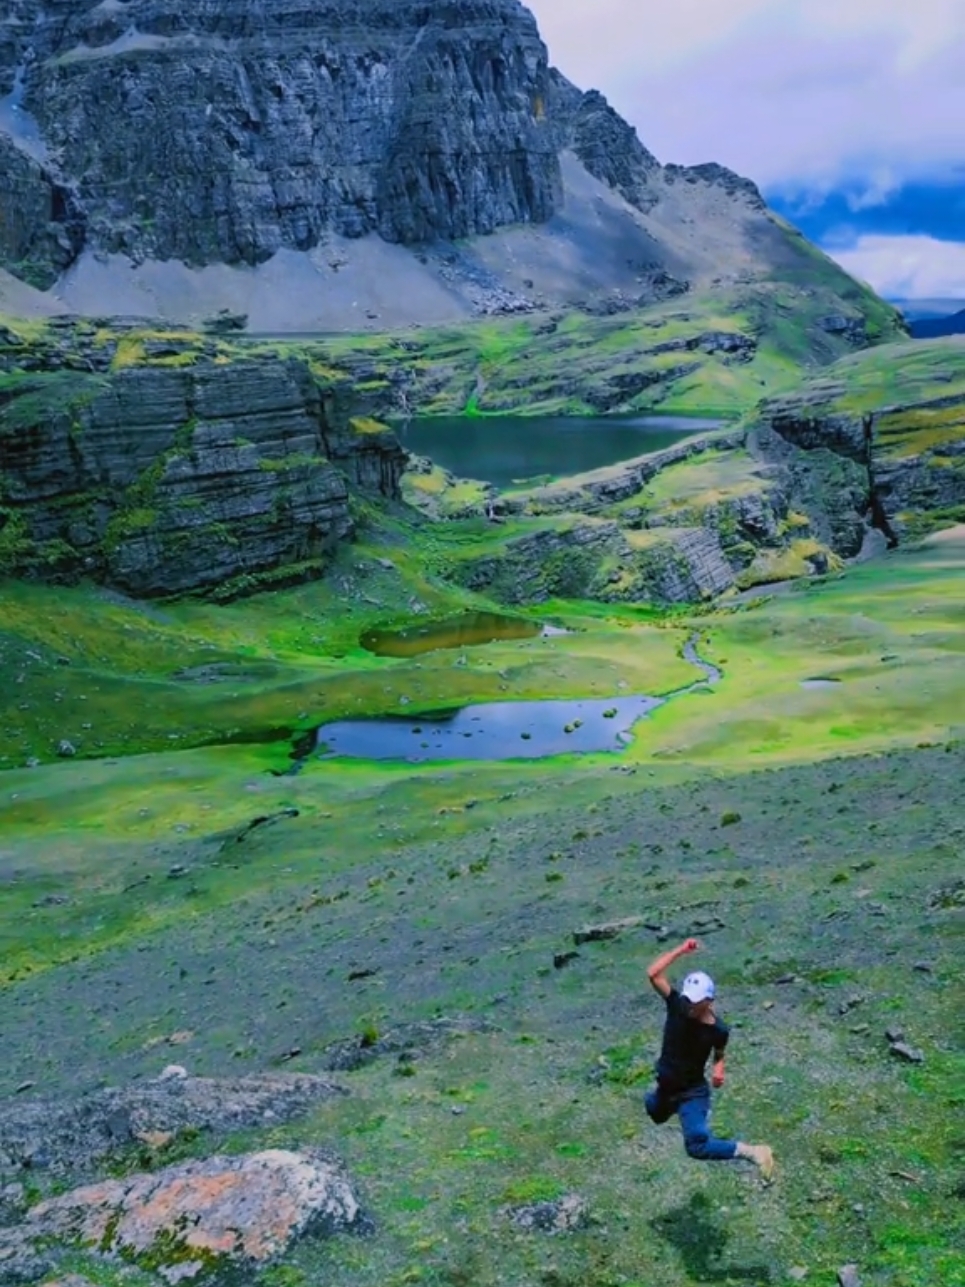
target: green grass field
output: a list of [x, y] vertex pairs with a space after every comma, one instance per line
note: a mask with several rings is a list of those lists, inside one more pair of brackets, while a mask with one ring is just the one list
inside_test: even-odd
[[[618, 1287], [785, 1281], [791, 1267], [830, 1287], [839, 1265], [854, 1261], [874, 1287], [953, 1287], [962, 1281], [960, 1110], [963, 1102], [961, 842], [965, 666], [962, 659], [965, 534], [959, 530], [821, 582], [687, 618], [559, 602], [545, 609], [577, 634], [469, 649], [465, 668], [443, 652], [414, 663], [372, 659], [355, 647], [356, 621], [333, 624], [320, 586], [220, 607], [197, 604], [142, 609], [89, 591], [57, 592], [4, 587], [5, 674], [68, 734], [81, 708], [140, 727], [131, 757], [120, 734], [97, 757], [9, 770], [0, 775], [0, 980], [5, 1048], [0, 1094], [28, 1079], [52, 1093], [155, 1072], [173, 1058], [207, 1074], [271, 1068], [295, 1044], [303, 1053], [284, 1067], [315, 1070], [332, 1040], [447, 1015], [493, 1025], [414, 1056], [401, 1077], [393, 1055], [339, 1078], [352, 1094], [285, 1128], [195, 1143], [195, 1149], [326, 1143], [343, 1155], [378, 1226], [374, 1239], [307, 1243], [263, 1279], [267, 1286], [538, 1283], [561, 1287]], [[273, 777], [284, 746], [257, 742], [257, 731], [318, 694], [363, 694], [367, 710], [392, 708], [401, 689], [477, 697], [670, 688], [692, 676], [677, 652], [692, 630], [725, 674], [714, 690], [677, 698], [642, 724], [626, 753], [500, 764], [311, 762], [298, 777]], [[697, 932], [735, 1028], [728, 1087], [718, 1097], [716, 1129], [773, 1143], [780, 1169], [770, 1189], [745, 1170], [690, 1162], [673, 1125], [651, 1127], [639, 1104], [659, 1034], [659, 1007], [642, 974], [661, 942], [647, 929], [587, 947], [562, 971], [552, 965], [582, 922], [635, 914], [679, 937]], [[519, 1233], [501, 1212], [508, 1203], [578, 1191], [594, 1217], [586, 1232], [558, 1237]], [[215, 731], [230, 698], [245, 745], [188, 749], [148, 747], [156, 707], [171, 732]], [[49, 759], [49, 733], [14, 701], [3, 715], [29, 728], [8, 746]], [[214, 662], [238, 670], [226, 683], [192, 686], [182, 700], [172, 670]], [[926, 1057], [919, 1067], [889, 1057], [883, 1029], [898, 1024]], [[235, 843], [248, 821], [286, 809], [300, 811]], [[73, 1265], [106, 1286], [116, 1275], [79, 1255]], [[50, 665], [61, 700], [38, 682]], [[815, 676], [841, 682], [802, 689]]]

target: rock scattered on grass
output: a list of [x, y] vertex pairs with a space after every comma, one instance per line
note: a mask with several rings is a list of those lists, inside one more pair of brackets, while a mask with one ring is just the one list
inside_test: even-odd
[[[189, 1282], [218, 1270], [233, 1268], [255, 1269], [272, 1262], [298, 1240], [309, 1235], [329, 1236], [344, 1232], [370, 1232], [371, 1226], [339, 1161], [316, 1150], [302, 1154], [278, 1149], [253, 1154], [189, 1161], [158, 1172], [92, 1184], [35, 1205], [9, 1239], [10, 1245], [72, 1246], [95, 1249], [102, 1254], [151, 1265], [168, 1283]], [[8, 1234], [0, 1232], [0, 1249]]]
[[861, 1287], [861, 1284], [857, 1266], [853, 1264], [849, 1264], [840, 1268], [837, 1273], [839, 1287]]
[[838, 1008], [838, 1014], [845, 1015], [855, 1008], [864, 1003], [865, 999], [864, 995], [855, 995], [841, 1002]]
[[188, 1072], [183, 1066], [171, 1064], [165, 1067], [162, 1071], [158, 1078], [159, 1081], [185, 1080], [188, 1076]]
[[225, 853], [232, 845], [244, 843], [252, 833], [266, 827], [270, 827], [287, 820], [295, 819], [300, 816], [300, 812], [297, 808], [289, 807], [268, 815], [259, 816], [254, 818], [239, 831], [232, 835], [221, 844], [219, 852]]
[[323, 1067], [328, 1071], [354, 1071], [385, 1055], [402, 1053], [423, 1054], [444, 1044], [451, 1039], [478, 1032], [493, 1032], [493, 1025], [483, 1020], [468, 1018], [441, 1018], [433, 1020], [402, 1025], [384, 1032], [364, 1032], [335, 1042], [326, 1047], [322, 1053]]
[[903, 1041], [893, 1042], [890, 1047], [890, 1054], [894, 1057], [906, 1062], [916, 1064], [920, 1064], [924, 1062], [924, 1055], [922, 1051], [909, 1045]]
[[27, 1206], [27, 1198], [24, 1186], [16, 1182], [0, 1187], [0, 1225], [13, 1222]]
[[578, 1194], [569, 1194], [555, 1200], [504, 1208], [503, 1213], [521, 1230], [543, 1232], [553, 1234], [573, 1232], [585, 1229], [590, 1222], [589, 1210], [586, 1201]]
[[76, 756], [76, 748], [68, 739], [62, 739], [58, 742], [57, 751], [57, 755], [62, 758], [70, 758]]
[[[617, 937], [624, 931], [640, 927], [655, 928], [647, 925], [646, 917], [636, 916], [610, 922], [584, 926], [573, 932], [574, 943], [578, 946], [584, 943], [609, 940]], [[656, 926], [658, 930], [663, 927]]]

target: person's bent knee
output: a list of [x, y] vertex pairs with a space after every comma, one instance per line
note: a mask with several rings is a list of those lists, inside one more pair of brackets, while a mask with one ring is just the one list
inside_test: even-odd
[[709, 1134], [701, 1134], [695, 1133], [686, 1135], [684, 1142], [687, 1154], [692, 1158], [698, 1160], [708, 1160], [711, 1155], [709, 1144], [710, 1138]]
[[663, 1124], [672, 1116], [674, 1109], [657, 1090], [653, 1090], [644, 1095], [644, 1105], [648, 1116], [654, 1124]]

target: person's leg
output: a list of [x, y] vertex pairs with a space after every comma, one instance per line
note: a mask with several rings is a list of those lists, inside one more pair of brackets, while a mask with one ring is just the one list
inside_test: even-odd
[[648, 1115], [655, 1124], [663, 1124], [671, 1117], [676, 1110], [676, 1103], [674, 1099], [663, 1091], [658, 1083], [644, 1097], [645, 1108]]
[[738, 1154], [738, 1142], [731, 1140], [719, 1140], [712, 1135], [709, 1124], [710, 1095], [707, 1091], [686, 1099], [680, 1103], [678, 1110], [686, 1150], [689, 1156], [697, 1160], [718, 1161], [733, 1160]]

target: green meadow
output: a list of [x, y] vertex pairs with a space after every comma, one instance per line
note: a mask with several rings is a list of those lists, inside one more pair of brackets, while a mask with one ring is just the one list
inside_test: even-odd
[[[884, 558], [777, 592], [679, 613], [553, 601], [535, 615], [572, 633], [393, 660], [364, 653], [357, 637], [372, 621], [404, 620], [416, 596], [432, 616], [492, 604], [448, 588], [387, 539], [354, 548], [331, 582], [234, 603], [137, 605], [89, 588], [2, 587], [4, 767], [0, 783], [0, 982], [4, 1016], [3, 1094], [29, 1079], [53, 1093], [153, 1074], [171, 1060], [200, 1073], [323, 1068], [329, 1044], [364, 1032], [376, 1038], [439, 1018], [460, 1020], [460, 1034], [335, 1076], [351, 1093], [288, 1127], [178, 1144], [179, 1153], [322, 1142], [343, 1156], [378, 1227], [374, 1238], [303, 1244], [265, 1284], [545, 1284], [552, 1287], [637, 1287], [787, 1281], [791, 1268], [829, 1286], [845, 1262], [878, 1287], [953, 1287], [962, 1277], [965, 1070], [958, 992], [962, 983], [961, 783], [965, 762], [965, 531], [954, 529]], [[639, 724], [625, 752], [531, 761], [407, 764], [310, 760], [287, 776], [293, 737], [336, 713], [385, 714], [399, 704], [672, 691], [696, 677], [680, 651], [691, 636], [724, 673], [718, 684], [674, 698]], [[645, 965], [664, 945], [695, 932], [735, 1030], [727, 1086], [716, 1098], [715, 1129], [774, 1145], [779, 1171], [768, 1188], [746, 1169], [690, 1162], [674, 1125], [651, 1127], [640, 1105], [659, 1038], [660, 1006], [645, 984]], [[591, 1216], [585, 1230], [559, 1237], [517, 1231], [505, 1207], [579, 1192]], [[574, 949], [572, 933], [585, 922], [640, 915], [648, 926]], [[900, 1027], [925, 1062], [906, 1065], [888, 1053], [885, 1028]], [[75, 1265], [98, 1284], [121, 1279], [81, 1255]], [[75, 741], [76, 757], [58, 760], [57, 738]]]

